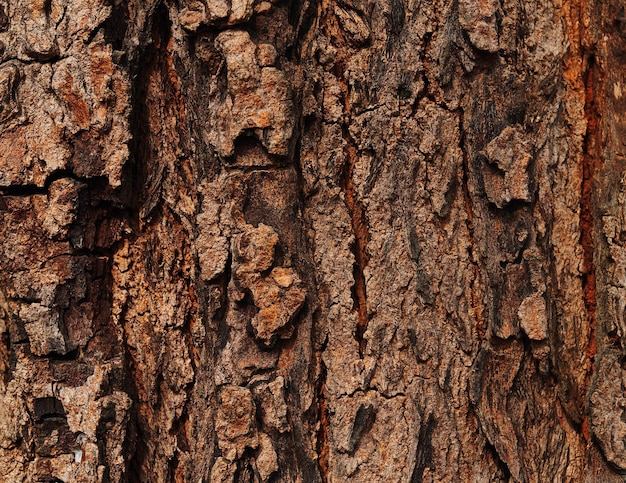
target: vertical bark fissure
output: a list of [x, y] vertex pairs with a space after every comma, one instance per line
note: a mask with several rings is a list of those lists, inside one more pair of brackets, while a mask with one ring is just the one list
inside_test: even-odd
[[[585, 116], [587, 128], [583, 143], [583, 157], [582, 161], [583, 175], [581, 186], [581, 235], [580, 240], [583, 248], [584, 258], [583, 288], [588, 319], [592, 332], [590, 336], [594, 335], [596, 304], [597, 306], [594, 259], [594, 225], [595, 221], [593, 209], [593, 190], [594, 176], [599, 163], [599, 129], [597, 103], [595, 96], [595, 73], [596, 69], [594, 56], [590, 56], [587, 60], [587, 69], [585, 73]], [[595, 354], [595, 340], [592, 336], [589, 355], [592, 359]]]
[[487, 441], [486, 445], [486, 449], [491, 453], [493, 458], [500, 473], [501, 481], [511, 481], [511, 473], [507, 464], [500, 456], [494, 445]]
[[[625, 17], [618, 0], [549, 2], [481, 1], [436, 2], [328, 0], [198, 2], [194, 0], [90, 2], [86, 0], [0, 0], [0, 135], [5, 151], [0, 170], [0, 220], [5, 224], [0, 305], [0, 407], [7, 424], [0, 424], [0, 467], [7, 480], [216, 481], [419, 481], [447, 479], [509, 481], [567, 479], [617, 481], [624, 467], [622, 392], [625, 291], [619, 280], [624, 265], [623, 158], [624, 71], [620, 67]], [[249, 252], [268, 268], [250, 272], [251, 282], [268, 300], [233, 285], [247, 259], [234, 248], [241, 234], [266, 228]], [[249, 322], [263, 308], [269, 321], [283, 324], [283, 308], [296, 299], [294, 285], [306, 294], [274, 342], [265, 346]], [[43, 401], [55, 405], [54, 411], [40, 411]], [[221, 154], [232, 143], [233, 157]]]
[[323, 2], [322, 7], [325, 12], [321, 17], [340, 45], [335, 62], [335, 74], [341, 90], [341, 100], [343, 111], [343, 118], [341, 123], [345, 160], [341, 170], [339, 183], [345, 197], [345, 202], [350, 216], [354, 240], [352, 248], [355, 259], [353, 270], [353, 276], [354, 284], [352, 288], [353, 308], [358, 317], [354, 335], [358, 344], [359, 354], [362, 359], [367, 344], [364, 335], [367, 329], [368, 323], [366, 283], [364, 271], [368, 263], [367, 247], [369, 242], [369, 230], [365, 209], [358, 195], [358, 189], [354, 182], [353, 174], [359, 155], [358, 148], [351, 136], [349, 130], [351, 115], [349, 84], [345, 74], [349, 49], [347, 41], [342, 31], [330, 20], [333, 16], [331, 2]]
[[[169, 463], [176, 481], [180, 481], [184, 472], [184, 467], [180, 465], [179, 453], [188, 452], [190, 446], [189, 437], [189, 409], [192, 392], [196, 382], [197, 368], [201, 364], [200, 357], [193, 341], [192, 329], [195, 322], [194, 317], [198, 309], [198, 300], [193, 281], [183, 275], [181, 267], [181, 277], [184, 278], [190, 304], [184, 317], [185, 321], [180, 329], [184, 343], [187, 347], [193, 378], [183, 389], [184, 400], [180, 414], [173, 424], [172, 432], [176, 434], [176, 443], [177, 449]], [[184, 99], [181, 89], [181, 80], [174, 62], [174, 38], [172, 34], [172, 27], [168, 12], [162, 11], [163, 19], [158, 21], [162, 23], [163, 47], [162, 57], [164, 63], [163, 68], [167, 86], [174, 101], [170, 111], [176, 120], [176, 128], [180, 137], [180, 145], [184, 144], [186, 120]], [[185, 252], [187, 247], [182, 246], [180, 252], [181, 261], [186, 257]], [[180, 223], [184, 226], [182, 215], [178, 216], [173, 210]], [[186, 235], [192, 237], [191, 232]], [[187, 238], [188, 243], [193, 241]]]
[[[353, 178], [354, 167], [358, 157], [357, 149], [349, 135], [347, 127], [344, 123], [343, 130], [345, 145], [346, 161], [343, 167], [341, 182], [350, 216], [354, 235], [354, 244], [353, 249], [355, 260], [353, 271], [354, 285], [352, 289], [354, 304], [353, 308], [357, 313], [358, 318], [355, 337], [359, 345], [359, 353], [362, 358], [365, 351], [367, 343], [364, 336], [368, 323], [366, 283], [364, 272], [368, 262], [367, 247], [369, 238], [368, 227], [364, 209], [358, 198], [357, 190]], [[346, 113], [350, 112], [348, 103], [346, 99]], [[343, 94], [347, 98], [347, 91]]]
[[[583, 258], [584, 272], [582, 276], [582, 286], [589, 331], [587, 335], [588, 339], [587, 357], [590, 362], [587, 372], [585, 386], [589, 387], [594, 370], [594, 361], [597, 350], [596, 335], [596, 310], [597, 304], [594, 256], [594, 226], [595, 222], [594, 209], [594, 176], [599, 164], [599, 135], [598, 108], [595, 93], [595, 87], [596, 67], [593, 55], [589, 55], [586, 60], [586, 69], [584, 73], [585, 100], [584, 111], [586, 126], [586, 133], [583, 140], [580, 226], [580, 241], [583, 251]], [[586, 411], [582, 426], [582, 431], [586, 441], [590, 442], [589, 425]]]
[[137, 54], [138, 58], [136, 64], [129, 67], [130, 73], [133, 80], [132, 91], [132, 113], [130, 117], [130, 129], [132, 135], [130, 149], [132, 166], [128, 170], [132, 212], [134, 216], [133, 227], [136, 237], [140, 223], [140, 214], [145, 198], [145, 191], [148, 180], [148, 170], [152, 160], [152, 150], [149, 142], [150, 136], [150, 104], [149, 91], [151, 75], [154, 71], [158, 70], [162, 61], [159, 50], [162, 42], [158, 25], [152, 25], [151, 42], [144, 50]]
[[[326, 383], [327, 371], [322, 361], [320, 361], [320, 374], [319, 374], [315, 392], [318, 403], [319, 416], [319, 425], [317, 433], [316, 450], [318, 457], [317, 461], [320, 474], [321, 481], [325, 483], [328, 482], [329, 466], [329, 443], [328, 439], [329, 421], [329, 412], [328, 403], [326, 400]], [[320, 358], [323, 351], [322, 349], [320, 352]]]
[[[158, 17], [160, 9], [158, 9], [152, 18], [153, 22], [150, 43], [143, 51], [138, 53], [136, 65], [130, 65], [133, 81], [132, 92], [132, 106], [133, 110], [130, 120], [132, 139], [130, 147], [132, 166], [129, 170], [127, 182], [131, 191], [130, 196], [130, 205], [132, 209], [132, 219], [130, 220], [133, 231], [131, 243], [139, 238], [144, 223], [141, 218], [141, 212], [147, 197], [146, 189], [150, 174], [150, 165], [154, 163], [154, 153], [151, 145], [150, 118], [155, 100], [151, 99], [150, 84], [153, 74], [163, 68], [163, 52], [164, 48], [163, 26]], [[148, 445], [150, 438], [143, 426], [141, 410], [139, 403], [140, 399], [137, 374], [141, 372], [141, 363], [135, 356], [136, 349], [125, 344], [129, 337], [125, 311], [119, 316], [124, 336], [124, 352], [128, 363], [127, 368], [128, 392], [133, 400], [131, 412], [131, 429], [136, 441], [133, 451], [127, 456], [128, 479], [132, 482], [143, 481], [146, 460], [150, 451]]]
[[418, 436], [418, 442], [415, 457], [415, 461], [413, 471], [410, 479], [410, 483], [422, 483], [425, 470], [432, 467], [433, 463], [433, 458], [432, 435], [437, 426], [437, 422], [431, 413], [426, 420], [426, 423], [422, 422]]
[[[132, 142], [130, 148], [133, 164], [129, 174], [131, 190], [131, 197], [132, 219], [130, 220], [133, 231], [131, 240], [136, 240], [138, 235], [139, 219], [139, 208], [142, 201], [141, 193], [143, 189], [144, 171], [144, 166], [150, 150], [139, 141], [145, 134], [147, 111], [146, 105], [147, 89], [147, 74], [153, 67], [153, 59], [149, 58], [153, 49], [149, 49], [146, 60], [137, 67], [136, 81], [133, 86], [133, 95], [132, 100], [133, 112], [131, 118], [130, 127], [132, 134]], [[147, 439], [141, 427], [140, 416], [137, 406], [133, 404], [131, 415], [130, 424], [136, 443], [133, 449], [127, 456], [127, 474], [128, 482], [141, 482], [141, 469], [147, 453]], [[127, 392], [134, 402], [138, 401], [138, 390], [134, 375], [138, 371], [137, 362], [133, 349], [124, 343], [125, 363], [126, 378], [128, 382]], [[127, 304], [125, 304], [120, 314], [120, 321], [125, 321]], [[128, 339], [127, 327], [122, 323], [122, 330], [124, 342]]]
[[476, 327], [479, 340], [484, 340], [487, 330], [487, 323], [479, 315], [483, 311], [479, 309], [483, 302], [477, 297], [475, 285], [480, 276], [479, 266], [474, 258], [474, 252], [476, 248], [474, 221], [474, 208], [470, 193], [469, 182], [470, 172], [469, 174], [470, 165], [466, 148], [464, 111], [459, 107], [458, 114], [458, 121], [460, 137], [459, 142], [459, 147], [462, 154], [462, 189], [466, 214], [466, 223], [469, 240], [469, 260], [472, 265], [474, 273], [474, 278], [471, 291], [472, 299], [472, 305], [476, 310]]
[[[357, 312], [358, 319], [355, 331], [355, 338], [359, 346], [359, 354], [362, 358], [366, 348], [366, 342], [364, 335], [368, 325], [366, 284], [364, 272], [368, 262], [367, 247], [369, 239], [368, 226], [364, 208], [358, 197], [357, 188], [353, 180], [354, 169], [358, 159], [358, 150], [350, 135], [348, 125], [350, 114], [349, 89], [347, 79], [340, 77], [340, 84], [342, 91], [343, 108], [345, 117], [342, 126], [342, 133], [344, 140], [344, 151], [346, 159], [342, 169], [340, 184], [345, 196], [345, 201], [350, 215], [354, 237], [353, 251], [355, 258], [353, 270], [354, 285], [352, 289], [352, 295], [354, 303], [353, 309]], [[343, 67], [338, 71], [343, 72]]]

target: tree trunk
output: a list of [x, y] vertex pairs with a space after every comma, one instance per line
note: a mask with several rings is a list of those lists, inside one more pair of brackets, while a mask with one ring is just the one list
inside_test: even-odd
[[626, 466], [626, 208], [626, 14], [622, 1], [417, 0], [0, 0], [0, 473], [6, 482], [223, 482], [622, 481]]

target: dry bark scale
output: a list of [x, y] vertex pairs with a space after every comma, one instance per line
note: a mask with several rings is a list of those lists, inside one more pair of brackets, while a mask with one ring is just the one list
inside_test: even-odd
[[615, 0], [0, 0], [0, 480], [8, 482], [232, 482], [623, 481], [626, 465], [626, 19], [624, 2]]

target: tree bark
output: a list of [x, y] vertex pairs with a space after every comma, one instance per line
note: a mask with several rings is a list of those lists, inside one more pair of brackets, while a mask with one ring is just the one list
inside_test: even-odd
[[426, 3], [413, 0], [0, 0], [0, 472], [2, 481], [99, 482], [111, 481], [222, 482], [622, 481], [626, 468], [626, 317], [626, 15], [619, 0], [435, 0]]

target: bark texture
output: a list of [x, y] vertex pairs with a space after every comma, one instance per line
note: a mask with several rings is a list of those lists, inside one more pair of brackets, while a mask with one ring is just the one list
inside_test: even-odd
[[626, 463], [626, 12], [620, 0], [297, 0], [0, 0], [0, 480], [10, 482], [231, 482], [622, 481]]

